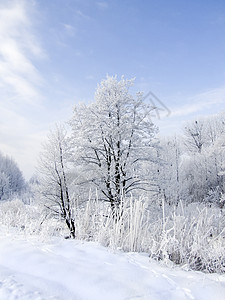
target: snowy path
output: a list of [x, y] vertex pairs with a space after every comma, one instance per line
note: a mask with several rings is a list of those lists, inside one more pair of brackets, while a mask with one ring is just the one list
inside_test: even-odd
[[163, 267], [154, 262], [149, 262], [149, 258], [145, 255], [130, 253], [114, 253], [109, 250], [94, 243], [90, 243], [78, 241], [62, 240], [56, 240], [47, 244], [36, 241], [29, 241], [0, 236], [0, 300], [34, 300], [57, 299], [74, 300], [78, 299], [87, 300], [101, 299], [114, 300], [132, 300], [147, 299], [151, 300], [166, 299], [166, 300], [173, 299], [221, 300], [225, 299], [225, 275], [207, 275], [197, 272], [188, 272], [177, 269], [172, 269]]

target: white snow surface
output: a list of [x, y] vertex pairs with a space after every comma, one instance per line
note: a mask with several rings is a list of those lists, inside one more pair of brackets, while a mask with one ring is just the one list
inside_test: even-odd
[[9, 300], [19, 299], [27, 300], [60, 299], [71, 300], [89, 300], [100, 299], [115, 300], [130, 300], [147, 299], [151, 300], [172, 299], [180, 300], [184, 299], [221, 300], [225, 299], [225, 275], [211, 274], [204, 274], [200, 272], [188, 271], [183, 270], [178, 267], [169, 268], [149, 259], [148, 254], [125, 253], [104, 248], [96, 243], [56, 238], [48, 242], [41, 241], [36, 238], [27, 239], [17, 236], [10, 235], [0, 233], [0, 300]]

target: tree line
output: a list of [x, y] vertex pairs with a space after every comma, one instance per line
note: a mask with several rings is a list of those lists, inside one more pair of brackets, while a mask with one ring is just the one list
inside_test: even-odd
[[25, 182], [23, 176], [23, 175], [16, 162], [11, 158], [0, 153], [0, 201], [6, 200], [13, 196], [14, 195], [19, 194], [24, 190], [25, 186]]

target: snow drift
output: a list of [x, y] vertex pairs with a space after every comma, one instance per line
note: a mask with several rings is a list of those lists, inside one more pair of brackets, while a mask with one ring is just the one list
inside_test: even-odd
[[176, 268], [163, 267], [159, 264], [150, 260], [147, 254], [125, 253], [110, 250], [95, 243], [55, 238], [49, 243], [38, 241], [36, 237], [26, 240], [21, 237], [15, 239], [12, 235], [0, 234], [0, 300], [7, 300], [21, 299], [25, 300], [66, 299], [78, 299], [82, 300], [107, 299], [117, 300], [146, 299], [154, 300], [163, 299], [174, 299], [223, 300], [225, 293], [225, 276], [216, 274], [204, 274], [199, 272], [187, 271]]

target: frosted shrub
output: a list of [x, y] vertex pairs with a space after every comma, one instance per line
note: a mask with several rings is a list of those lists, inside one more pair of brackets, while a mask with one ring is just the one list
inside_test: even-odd
[[224, 250], [225, 246], [224, 217], [224, 213], [219, 208], [215, 207], [210, 208], [203, 204], [191, 204], [184, 208], [181, 202], [177, 207], [162, 204], [162, 209], [158, 210], [153, 206], [147, 206], [147, 202], [142, 199], [134, 200], [130, 198], [125, 200], [123, 207], [118, 213], [121, 216], [115, 220], [112, 215], [109, 207], [104, 203], [96, 201], [88, 201], [86, 205], [81, 210], [77, 210], [77, 238], [81, 239], [94, 240], [105, 246], [115, 249], [121, 249], [125, 251], [142, 251], [150, 253], [150, 257], [157, 260], [161, 260], [169, 264], [173, 263], [183, 265], [195, 270], [199, 270], [209, 272], [225, 272], [225, 257]]
[[0, 223], [8, 228], [8, 230], [14, 229], [16, 232], [25, 234], [26, 235], [38, 235], [44, 237], [48, 237], [56, 235], [60, 235], [65, 234], [65, 230], [61, 221], [51, 218], [50, 219], [47, 215], [43, 214], [43, 210], [39, 207], [29, 205], [25, 205], [22, 200], [17, 199], [0, 203]]
[[81, 207], [80, 208], [76, 202], [75, 214], [76, 214], [75, 220], [76, 222], [76, 236], [78, 239], [91, 240], [96, 240], [95, 236], [97, 235], [99, 230], [99, 226], [101, 226], [102, 222], [101, 218], [104, 216], [104, 208], [102, 205], [100, 211], [100, 203], [97, 201], [92, 201], [88, 200], [86, 204]]
[[110, 208], [104, 203], [96, 201], [88, 201], [86, 206], [83, 210], [81, 215], [79, 212], [76, 219], [77, 223], [77, 237], [84, 239], [88, 238], [99, 242], [105, 246], [108, 246], [114, 249], [119, 248], [126, 251], [144, 251], [148, 246], [148, 230], [149, 232], [148, 212], [145, 206], [145, 202], [140, 200], [135, 201], [132, 198], [124, 200], [123, 207], [121, 205], [118, 212], [118, 218], [113, 217]]
[[157, 259], [167, 261], [172, 261], [177, 264], [186, 265], [192, 269], [210, 272], [225, 272], [225, 256], [224, 249], [225, 245], [224, 218], [224, 213], [217, 208], [209, 208], [201, 204], [192, 204], [185, 208], [179, 207], [172, 212], [168, 211], [167, 214], [162, 222], [155, 225], [152, 232], [151, 254], [150, 256]]
[[[39, 216], [37, 212], [36, 213], [33, 207], [27, 207], [22, 201], [18, 199], [14, 199], [14, 200], [1, 203], [0, 208], [0, 219], [2, 224], [7, 226], [8, 228], [12, 227], [15, 228], [20, 231], [28, 230], [28, 227], [31, 228], [31, 220], [37, 220]], [[34, 231], [35, 229], [36, 225], [33, 229]]]
[[[74, 203], [74, 212], [76, 224], [76, 238], [86, 240], [96, 241], [105, 246], [115, 249], [120, 249], [126, 251], [148, 252], [151, 258], [162, 261], [167, 264], [179, 264], [191, 269], [209, 272], [216, 272], [220, 273], [225, 272], [225, 219], [224, 210], [217, 207], [207, 207], [206, 204], [191, 204], [187, 206], [183, 206], [181, 201], [177, 207], [162, 203], [162, 207], [153, 204], [150, 206], [146, 199], [141, 198], [135, 201], [132, 197], [124, 200], [118, 211], [118, 218], [113, 217], [110, 207], [107, 203], [96, 200], [90, 200], [80, 205]], [[0, 203], [0, 223], [10, 228], [14, 228], [18, 232], [22, 232], [27, 235], [37, 235], [43, 238], [48, 238], [52, 236], [60, 236], [64, 237], [68, 236], [69, 232], [62, 220], [54, 218], [50, 215], [43, 214], [43, 211], [35, 206], [26, 205], [20, 200]]]

